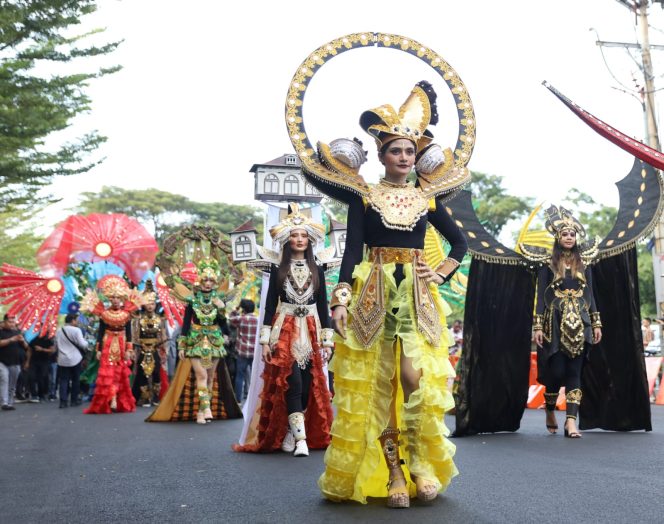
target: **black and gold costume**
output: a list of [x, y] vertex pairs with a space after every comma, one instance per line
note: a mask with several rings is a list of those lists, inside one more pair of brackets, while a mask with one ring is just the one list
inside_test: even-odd
[[158, 404], [161, 390], [162, 355], [166, 355], [164, 346], [168, 339], [166, 323], [162, 316], [155, 312], [141, 311], [132, 321], [133, 346], [136, 356], [132, 392], [138, 405], [145, 405]]

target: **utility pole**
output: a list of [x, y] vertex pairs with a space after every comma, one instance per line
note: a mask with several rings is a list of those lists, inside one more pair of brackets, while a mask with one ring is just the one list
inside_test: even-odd
[[[621, 45], [627, 48], [638, 47], [641, 52], [641, 68], [644, 78], [644, 88], [641, 94], [645, 122], [646, 142], [652, 148], [661, 151], [655, 107], [655, 89], [654, 76], [651, 55], [651, 48], [659, 49], [663, 46], [651, 46], [649, 36], [648, 7], [653, 4], [658, 3], [664, 8], [664, 0], [615, 0], [634, 13], [636, 22], [639, 29], [639, 44], [608, 42], [596, 42], [601, 46], [609, 46]], [[658, 319], [664, 316], [664, 219], [660, 218], [659, 222], [654, 232], [655, 241], [652, 253], [657, 314]]]

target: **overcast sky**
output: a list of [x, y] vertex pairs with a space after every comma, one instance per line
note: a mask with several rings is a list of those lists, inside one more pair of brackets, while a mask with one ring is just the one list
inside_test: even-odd
[[[104, 38], [126, 40], [105, 64], [120, 63], [124, 70], [92, 84], [93, 112], [77, 121], [75, 130], [82, 132], [94, 127], [109, 138], [102, 151], [107, 160], [89, 173], [55, 181], [52, 191], [65, 200], [48, 213], [46, 221], [63, 219], [62, 207], [75, 204], [79, 191], [96, 191], [106, 184], [138, 189], [154, 187], [204, 202], [253, 203], [253, 177], [248, 168], [292, 151], [283, 119], [286, 91], [297, 66], [318, 46], [349, 33], [367, 31], [395, 33], [416, 40], [441, 54], [464, 80], [474, 104], [477, 124], [476, 148], [468, 166], [473, 170], [501, 176], [511, 193], [556, 203], [574, 186], [605, 204], [618, 205], [615, 183], [627, 173], [634, 159], [589, 129], [540, 84], [545, 79], [585, 109], [631, 136], [644, 138], [643, 114], [638, 100], [622, 92], [604, 63], [592, 26], [603, 40], [636, 42], [634, 17], [615, 0], [425, 1], [420, 2], [339, 0], [332, 2], [305, 0], [234, 2], [226, 0], [100, 0], [100, 10], [86, 21], [86, 27], [107, 27]], [[360, 111], [386, 103], [399, 106], [415, 82], [425, 77], [433, 80], [440, 97], [441, 122], [433, 129], [440, 145], [451, 147], [456, 139], [456, 117], [443, 81], [418, 60], [398, 51], [371, 49], [348, 52], [325, 65], [314, 79], [305, 99], [305, 122], [311, 142], [363, 135], [357, 123]], [[615, 76], [628, 87], [634, 87], [633, 75], [641, 82], [636, 64], [623, 49], [610, 48], [603, 53]], [[659, 7], [651, 8], [651, 43], [664, 43], [664, 15]], [[663, 51], [653, 51], [656, 76], [664, 73]], [[374, 162], [361, 171], [367, 180], [376, 181], [379, 166]]]

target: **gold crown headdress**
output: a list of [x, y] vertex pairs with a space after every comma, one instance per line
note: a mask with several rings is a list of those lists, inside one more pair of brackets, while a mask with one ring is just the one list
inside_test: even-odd
[[148, 279], [145, 284], [145, 288], [141, 294], [142, 298], [143, 305], [150, 304], [156, 304], [157, 300], [157, 295], [154, 290], [154, 286], [152, 280]]
[[121, 298], [126, 299], [129, 294], [129, 287], [126, 281], [121, 277], [117, 275], [106, 275], [97, 283], [97, 287], [103, 294], [106, 298]]
[[585, 238], [586, 232], [581, 223], [567, 210], [561, 206], [557, 208], [555, 205], [551, 205], [545, 212], [547, 218], [545, 222], [545, 227], [554, 237], [559, 238], [560, 234], [563, 230], [574, 230], [579, 238]]
[[217, 283], [221, 275], [221, 272], [219, 263], [215, 258], [207, 257], [200, 260], [197, 265], [198, 283], [209, 279]]
[[325, 234], [325, 227], [321, 224], [314, 221], [300, 212], [298, 204], [294, 203], [289, 203], [289, 213], [285, 219], [270, 229], [270, 235], [272, 236], [274, 244], [280, 248], [287, 242], [292, 231], [298, 229], [302, 229], [306, 231], [312, 246], [317, 243], [323, 241]]
[[433, 139], [433, 134], [426, 128], [430, 125], [435, 125], [438, 121], [438, 115], [435, 101], [437, 96], [430, 83], [421, 80], [415, 86], [397, 113], [393, 107], [388, 104], [363, 112], [360, 118], [360, 126], [373, 137], [379, 150], [391, 141], [402, 138], [408, 139], [414, 143], [418, 152], [423, 150]]

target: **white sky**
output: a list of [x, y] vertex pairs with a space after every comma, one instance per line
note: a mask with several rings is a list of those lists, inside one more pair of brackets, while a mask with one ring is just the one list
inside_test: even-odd
[[[510, 193], [556, 202], [575, 186], [608, 206], [619, 204], [614, 183], [627, 173], [634, 159], [592, 131], [540, 84], [545, 79], [585, 109], [631, 136], [644, 138], [643, 114], [638, 100], [611, 87], [617, 85], [605, 67], [591, 27], [596, 28], [602, 40], [636, 41], [634, 17], [614, 0], [394, 1], [338, 0], [330, 3], [311, 0], [258, 1], [196, 0], [100, 0], [100, 10], [87, 21], [90, 27], [106, 26], [105, 40], [125, 38], [123, 45], [103, 64], [120, 63], [125, 69], [93, 83], [89, 91], [93, 98], [92, 113], [78, 120], [75, 131], [96, 128], [109, 139], [102, 149], [107, 161], [89, 173], [55, 181], [51, 189], [64, 202], [48, 211], [45, 221], [54, 223], [66, 216], [62, 208], [74, 205], [80, 191], [97, 191], [105, 184], [137, 189], [154, 187], [204, 202], [254, 204], [251, 166], [292, 151], [283, 119], [286, 92], [295, 70], [311, 51], [330, 40], [353, 32], [372, 31], [395, 33], [418, 41], [442, 55], [464, 80], [474, 104], [477, 124], [476, 147], [469, 166], [472, 170], [502, 176]], [[442, 81], [417, 59], [397, 51], [370, 49], [349, 52], [327, 63], [315, 77], [305, 99], [305, 122], [311, 142], [345, 136], [362, 138], [373, 157], [372, 142], [357, 125], [360, 111], [386, 103], [400, 106], [413, 84], [424, 78], [435, 80], [442, 122], [433, 131], [443, 147], [454, 146], [457, 122]], [[605, 49], [606, 58], [618, 78], [630, 87], [632, 75], [640, 76], [637, 67], [623, 49]], [[659, 6], [651, 7], [651, 43], [664, 43], [664, 16]], [[664, 74], [664, 51], [653, 51], [655, 73]], [[375, 181], [379, 166], [374, 163], [361, 172], [370, 181]]]

